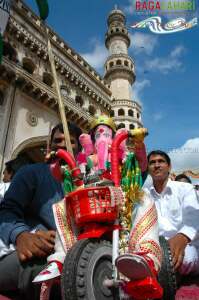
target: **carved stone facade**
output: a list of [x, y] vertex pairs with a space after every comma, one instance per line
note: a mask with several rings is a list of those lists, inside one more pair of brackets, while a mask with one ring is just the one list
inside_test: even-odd
[[[59, 117], [57, 100], [47, 52], [45, 29], [39, 18], [20, 0], [15, 0], [13, 4], [10, 18], [4, 38], [4, 51], [3, 62], [0, 68], [0, 138], [1, 142], [0, 147], [0, 165], [2, 174], [4, 162], [17, 156], [24, 151], [30, 156], [37, 147], [40, 151], [44, 151], [49, 133], [52, 126], [59, 122]], [[106, 74], [104, 79], [77, 53], [60, 38], [52, 29], [48, 28], [48, 33], [51, 39], [58, 78], [64, 103], [67, 120], [74, 122], [84, 131], [87, 131], [92, 118], [101, 114], [109, 115], [115, 112], [115, 119], [117, 122], [132, 123], [141, 126], [141, 119], [139, 123], [135, 113], [141, 113], [141, 107], [135, 102], [131, 101], [130, 95], [125, 95], [125, 97], [116, 97], [118, 92], [117, 85], [124, 85], [127, 91], [126, 80], [133, 83], [134, 79], [134, 65], [127, 53], [120, 58], [123, 62], [123, 74], [118, 82], [118, 76], [114, 77], [116, 73], [109, 70], [109, 64], [106, 62]], [[121, 38], [124, 47], [127, 40], [125, 31], [124, 37]], [[119, 109], [125, 108], [125, 116], [119, 114]], [[111, 43], [106, 37], [106, 44]], [[127, 61], [130, 66], [125, 66]], [[109, 37], [111, 42], [112, 36]]]

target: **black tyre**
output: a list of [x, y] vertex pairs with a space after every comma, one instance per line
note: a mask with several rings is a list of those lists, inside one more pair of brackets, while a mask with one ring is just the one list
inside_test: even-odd
[[175, 296], [177, 288], [177, 285], [176, 274], [173, 267], [172, 260], [171, 252], [167, 241], [164, 237], [161, 236], [160, 239], [160, 244], [163, 251], [163, 260], [161, 269], [158, 276], [159, 283], [160, 283], [164, 291], [163, 298], [163, 300], [175, 300]]
[[106, 278], [111, 279], [112, 275], [112, 246], [110, 242], [102, 240], [87, 239], [81, 240], [76, 243], [67, 254], [64, 264], [61, 281], [62, 295], [63, 300], [119, 300], [118, 291], [115, 289], [111, 289], [104, 286], [103, 283]]

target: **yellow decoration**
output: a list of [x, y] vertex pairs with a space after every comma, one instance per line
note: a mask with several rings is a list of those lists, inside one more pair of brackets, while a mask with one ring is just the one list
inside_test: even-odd
[[93, 120], [91, 123], [90, 128], [91, 130], [95, 129], [98, 125], [106, 125], [110, 127], [115, 133], [116, 130], [116, 126], [112, 118], [109, 117], [105, 115], [103, 115], [99, 117], [98, 118]]
[[130, 135], [137, 141], [143, 142], [146, 135], [147, 137], [148, 133], [148, 130], [145, 128], [136, 128], [132, 130], [130, 130]]

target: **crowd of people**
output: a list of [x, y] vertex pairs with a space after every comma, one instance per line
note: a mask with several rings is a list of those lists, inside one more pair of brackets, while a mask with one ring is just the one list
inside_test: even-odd
[[[6, 163], [3, 182], [0, 187], [0, 294], [12, 296], [17, 290], [20, 299], [40, 299], [40, 285], [32, 283], [33, 281], [41, 283], [52, 278], [60, 276], [66, 251], [62, 251], [62, 259], [50, 259], [58, 250], [60, 242], [58, 229], [55, 221], [52, 207], [63, 199], [66, 192], [63, 187], [63, 183], [54, 176], [52, 165], [53, 161], [52, 157], [47, 156], [47, 161], [23, 166], [14, 164], [17, 160]], [[156, 277], [161, 267], [162, 255], [159, 239], [159, 235], [164, 236], [168, 241], [170, 247], [175, 271], [182, 275], [199, 274], [199, 238], [198, 234], [199, 226], [198, 218], [199, 210], [199, 204], [196, 192], [189, 178], [183, 174], [176, 177], [175, 181], [170, 179], [171, 163], [169, 156], [164, 151], [154, 150], [147, 155], [143, 141], [134, 141], [134, 151], [142, 171], [142, 176], [145, 180], [146, 174], [150, 174], [152, 178], [152, 185], [148, 188], [144, 188], [144, 197], [136, 207], [130, 235], [128, 250], [116, 259], [116, 265], [120, 273], [131, 280], [125, 285], [125, 291], [130, 293], [136, 299], [142, 299], [144, 288], [147, 292], [146, 278], [153, 278], [155, 287], [159, 289], [156, 298], [160, 298], [162, 294], [161, 288], [158, 284]], [[91, 135], [82, 134], [74, 124], [70, 124], [69, 129], [74, 154], [82, 171], [94, 175], [104, 171], [104, 178], [110, 179], [110, 166], [111, 162], [109, 150], [116, 131], [115, 125], [111, 119], [106, 117], [100, 117], [91, 128]], [[50, 141], [50, 151], [56, 151], [60, 149], [66, 149], [63, 126], [59, 124], [52, 129]], [[125, 160], [129, 153], [129, 148], [125, 144], [121, 150], [121, 164], [125, 165]], [[86, 143], [81, 142], [86, 139]]]

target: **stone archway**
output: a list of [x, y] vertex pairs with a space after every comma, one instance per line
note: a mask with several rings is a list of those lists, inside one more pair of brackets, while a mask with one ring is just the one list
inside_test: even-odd
[[45, 158], [45, 156], [47, 149], [47, 142], [49, 138], [48, 136], [38, 136], [40, 137], [36, 137], [28, 139], [24, 141], [19, 145], [17, 147], [13, 152], [11, 158], [13, 159], [17, 157], [21, 157], [28, 162], [33, 163], [39, 162], [43, 162]]

